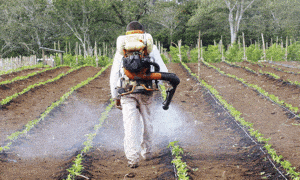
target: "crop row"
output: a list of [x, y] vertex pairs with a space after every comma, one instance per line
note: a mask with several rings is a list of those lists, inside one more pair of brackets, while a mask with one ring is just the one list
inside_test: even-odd
[[[295, 113], [297, 113], [299, 112], [299, 108], [298, 107], [294, 107], [290, 104], [286, 103], [282, 100], [279, 99], [279, 97], [272, 94], [270, 94], [267, 92], [262, 88], [256, 85], [251, 84], [246, 82], [246, 81], [241, 78], [239, 78], [233, 75], [229, 74], [226, 75], [233, 78], [234, 78], [245, 84], [250, 87], [254, 88], [255, 89], [263, 95], [269, 98], [273, 101], [281, 106], [283, 106], [287, 108], [291, 111]], [[239, 66], [234, 63], [231, 63], [226, 61], [226, 63], [230, 65], [231, 66], [235, 66], [241, 68], [243, 68], [255, 74], [259, 74], [257, 72], [253, 70], [248, 67], [243, 67]], [[270, 73], [269, 75], [273, 77], [274, 79], [278, 79], [281, 78], [277, 76]], [[208, 65], [211, 67], [217, 69], [220, 73], [225, 74], [224, 72], [217, 68], [211, 65]]]
[[179, 180], [189, 180], [189, 177], [187, 173], [188, 170], [186, 162], [184, 162], [180, 159], [182, 159], [181, 153], [182, 155], [184, 152], [182, 148], [178, 145], [174, 145], [179, 142], [178, 141], [174, 141], [169, 143], [168, 148], [171, 148], [171, 152], [174, 157], [174, 159], [172, 161], [176, 169], [176, 176], [177, 176]]
[[21, 92], [18, 92], [12, 95], [5, 98], [6, 99], [1, 100], [0, 105], [0, 107], [6, 104], [7, 104], [15, 98], [27, 92], [36, 87], [47, 84], [48, 83], [50, 83], [60, 79], [61, 78], [72, 72], [88, 65], [83, 65], [85, 66], [81, 66], [70, 69], [68, 72], [59, 74], [58, 76], [52, 79], [49, 79], [43, 82], [35, 83], [37, 84], [30, 85], [22, 90]]
[[[91, 77], [71, 88], [71, 90], [63, 95], [60, 99], [55, 102], [51, 103], [53, 104], [47, 108], [44, 113], [42, 113], [40, 117], [37, 119], [33, 120], [29, 122], [25, 125], [25, 129], [21, 131], [18, 131], [8, 136], [6, 140], [10, 141], [15, 140], [21, 135], [26, 133], [31, 129], [37, 124], [41, 121], [45, 119], [45, 118], [53, 109], [61, 104], [76, 90], [86, 85], [91, 81], [101, 75], [103, 71], [104, 71], [111, 65], [107, 65], [107, 66], [103, 68], [93, 77]], [[13, 142], [9, 142], [6, 146], [2, 147], [0, 147], [0, 152], [2, 152], [4, 150], [8, 150], [12, 143]], [[75, 70], [81, 68], [83, 66], [78, 67], [70, 70], [71, 73], [71, 70]], [[65, 76], [67, 74], [66, 72]]]
[[44, 70], [31, 73], [25, 76], [20, 76], [13, 78], [15, 79], [9, 80], [8, 80], [0, 82], [0, 86], [1, 85], [12, 83], [16, 81], [28, 79], [30, 77], [34, 76], [38, 74], [40, 74], [46, 71], [48, 71], [62, 67], [64, 66], [58, 66], [56, 67], [50, 68], [44, 69]]
[[[258, 73], [272, 77], [275, 79], [279, 80], [280, 78], [280, 76], [279, 76], [274, 73], [266, 71], [259, 70], [259, 72], [255, 71], [248, 67], [243, 67], [246, 69], [251, 71], [256, 74], [260, 74]], [[296, 81], [292, 81], [288, 79], [287, 81], [283, 80], [281, 81], [288, 83], [295, 85], [296, 85], [300, 86], [300, 82]], [[239, 67], [240, 67], [242, 66], [238, 66], [236, 63], [231, 63], [233, 64]], [[226, 61], [228, 64], [231, 64], [230, 62]]]
[[238, 122], [243, 126], [249, 130], [250, 134], [250, 135], [256, 138], [258, 142], [260, 142], [264, 143], [264, 147], [275, 162], [281, 165], [294, 180], [300, 180], [300, 176], [299, 178], [300, 173], [295, 171], [296, 168], [292, 166], [290, 162], [285, 160], [283, 162], [282, 157], [283, 159], [282, 154], [278, 156], [275, 149], [271, 148], [271, 144], [267, 142], [271, 139], [269, 138], [265, 138], [264, 139], [263, 134], [259, 133], [259, 131], [254, 129], [253, 127], [253, 123], [247, 122], [241, 117], [242, 113], [240, 112], [234, 107], [230, 104], [220, 95], [218, 91], [208, 84], [203, 80], [201, 80], [199, 76], [192, 72], [186, 64], [182, 63], [183, 66], [188, 70], [190, 74], [198, 79], [202, 86], [206, 87], [214, 96], [229, 112], [235, 119]]
[[86, 153], [92, 148], [92, 144], [93, 140], [99, 131], [100, 127], [101, 128], [104, 121], [108, 116], [109, 111], [111, 110], [114, 105], [114, 102], [111, 98], [111, 103], [107, 106], [104, 112], [103, 111], [99, 120], [99, 124], [95, 125], [94, 128], [95, 131], [92, 133], [85, 135], [87, 136], [87, 140], [83, 143], [84, 147], [78, 155], [77, 155], [75, 160], [73, 162], [75, 163], [71, 166], [72, 167], [66, 170], [70, 173], [68, 174], [67, 180], [75, 179], [77, 175], [78, 176], [84, 177], [81, 174], [81, 172], [83, 168], [82, 161], [84, 154], [85, 153]]
[[38, 64], [38, 65], [29, 66], [25, 66], [15, 69], [13, 69], [5, 71], [0, 71], [0, 76], [6, 74], [12, 73], [13, 72], [17, 72], [28, 69], [33, 69], [37, 68], [50, 67], [49, 65]]
[[[277, 66], [271, 64], [270, 66], [262, 64], [261, 62], [258, 62], [258, 65], [262, 67], [271, 67], [279, 71], [280, 71], [291, 74], [295, 74], [299, 75], [300, 73], [300, 72], [296, 72], [288, 71], [284, 70]], [[255, 65], [255, 62], [251, 62], [254, 63]]]

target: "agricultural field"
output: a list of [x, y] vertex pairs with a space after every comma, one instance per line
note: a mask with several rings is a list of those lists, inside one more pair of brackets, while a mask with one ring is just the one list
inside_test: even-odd
[[[153, 146], [154, 157], [148, 161], [141, 161], [139, 167], [134, 169], [127, 167], [127, 162], [123, 149], [123, 127], [121, 111], [115, 107], [110, 98], [109, 76], [111, 66], [102, 67], [82, 66], [75, 68], [65, 66], [51, 67], [41, 67], [0, 75], [0, 180], [65, 179], [189, 179], [197, 180], [218, 179], [240, 180], [245, 179], [299, 179], [300, 165], [300, 142], [299, 138], [300, 119], [298, 115], [300, 110], [300, 70], [296, 62], [273, 63], [269, 62], [256, 63], [248, 62], [231, 63], [227, 62], [214, 63], [200, 62], [200, 69], [197, 63], [167, 63], [168, 71], [175, 73], [181, 80], [168, 111], [162, 109], [163, 96], [158, 91], [155, 96], [153, 125], [154, 129]], [[175, 152], [179, 145], [181, 153]]]

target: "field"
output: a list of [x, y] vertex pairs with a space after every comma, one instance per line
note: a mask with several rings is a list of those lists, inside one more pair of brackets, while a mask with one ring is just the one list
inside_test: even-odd
[[[3, 149], [0, 153], [0, 180], [67, 179], [70, 173], [67, 169], [74, 167], [74, 163], [79, 162], [84, 169], [73, 179], [177, 179], [172, 159], [174, 158], [168, 146], [170, 142], [178, 141], [179, 146], [183, 149], [182, 160], [187, 166], [189, 179], [197, 180], [218, 179], [240, 180], [245, 179], [299, 179], [300, 163], [300, 142], [299, 137], [300, 119], [298, 115], [300, 106], [300, 71], [298, 62], [271, 63], [265, 62], [257, 64], [246, 62], [233, 63], [223, 62], [211, 64], [201, 63], [198, 73], [198, 64], [192, 63], [183, 64], [177, 63], [167, 64], [169, 71], [177, 74], [181, 81], [168, 111], [162, 109], [162, 98], [160, 93], [155, 94], [154, 114], [153, 123], [154, 128], [153, 145], [154, 157], [148, 161], [141, 161], [139, 167], [135, 169], [128, 168], [123, 148], [123, 133], [122, 114], [120, 110], [112, 106], [110, 99], [110, 89], [109, 84], [110, 66], [99, 68], [84, 66], [75, 69], [65, 66], [54, 68], [41, 67], [30, 70], [24, 70], [0, 76], [0, 98], [1, 102], [0, 117], [0, 144]], [[29, 76], [20, 80], [16, 77]]]

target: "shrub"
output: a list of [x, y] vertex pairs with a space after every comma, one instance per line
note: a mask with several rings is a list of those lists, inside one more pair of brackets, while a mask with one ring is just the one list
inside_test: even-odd
[[[170, 54], [172, 58], [172, 62], [178, 62], [176, 63], [180, 62], [179, 55], [179, 49], [177, 47], [171, 46], [170, 45], [170, 50], [169, 54]], [[187, 51], [188, 53], [189, 47], [190, 46], [185, 45], [183, 46], [181, 46], [181, 50], [182, 60], [184, 62], [188, 62]]]
[[225, 56], [225, 57], [227, 61], [235, 62], [239, 62], [243, 61], [244, 54], [243, 49], [244, 48], [240, 48], [240, 50], [238, 44], [235, 43], [226, 51]]
[[270, 47], [268, 47], [270, 48], [266, 50], [266, 56], [267, 60], [271, 60], [272, 58], [272, 61], [283, 61], [285, 58], [285, 49], [282, 49], [280, 45], [279, 46], [278, 44], [276, 48], [276, 44], [274, 44]]
[[288, 60], [291, 61], [300, 61], [300, 42], [297, 42], [293, 44], [289, 46], [288, 47]]
[[250, 45], [250, 46], [246, 48], [246, 52], [247, 60], [256, 62], [261, 59], [261, 58], [263, 55], [263, 51], [261, 49], [257, 48], [256, 49], [254, 44]]
[[[76, 56], [74, 56], [70, 54], [64, 54], [63, 57], [63, 64], [72, 67], [85, 65], [96, 66], [96, 57], [87, 56], [84, 60], [84, 56], [80, 55], [78, 55], [78, 64], [76, 64]], [[109, 57], [105, 56], [99, 56], [98, 59], [98, 66], [104, 67], [105, 66], [112, 61], [111, 60]], [[60, 59], [58, 55], [55, 58], [56, 65], [60, 65]]]
[[161, 54], [161, 57], [163, 61], [165, 64], [169, 63], [169, 61], [167, 57], [163, 54]]
[[219, 50], [219, 47], [217, 46], [212, 45], [208, 45], [207, 50], [205, 51], [203, 51], [203, 57], [206, 62], [212, 62], [210, 63], [220, 62], [222, 59], [222, 55]]

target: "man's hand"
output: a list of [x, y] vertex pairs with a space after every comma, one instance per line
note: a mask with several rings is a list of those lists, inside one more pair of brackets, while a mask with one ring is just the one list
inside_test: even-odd
[[120, 99], [115, 99], [115, 107], [121, 110], [122, 110]]

